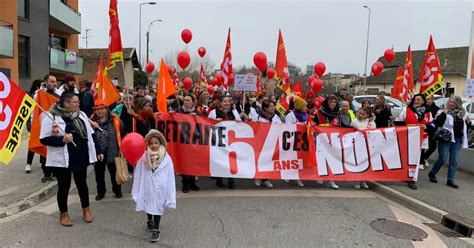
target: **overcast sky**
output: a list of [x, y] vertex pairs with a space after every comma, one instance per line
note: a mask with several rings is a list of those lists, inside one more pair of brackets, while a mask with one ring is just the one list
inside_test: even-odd
[[[269, 61], [275, 60], [279, 27], [281, 28], [285, 43], [288, 61], [294, 63], [305, 71], [306, 65], [321, 61], [325, 62], [329, 72], [352, 73], [363, 73], [364, 69], [368, 15], [369, 11], [362, 6], [367, 5], [371, 8], [370, 34], [368, 68], [388, 48], [394, 47], [395, 51], [405, 51], [410, 43], [413, 50], [425, 50], [431, 33], [437, 48], [467, 46], [470, 39], [471, 13], [474, 9], [474, 3], [468, 0], [434, 1], [298, 1], [217, 1], [180, 1], [158, 0], [156, 5], [142, 5], [142, 54], [145, 59], [146, 39], [145, 35], [149, 23], [156, 19], [162, 19], [163, 23], [156, 23], [151, 26], [150, 33], [151, 60], [158, 63], [160, 57], [168, 53], [185, 49], [185, 45], [180, 36], [182, 30], [187, 27], [193, 31], [193, 38], [188, 47], [189, 52], [196, 55], [198, 47], [203, 46], [207, 49], [207, 54], [218, 66], [223, 57], [228, 27], [231, 27], [233, 65], [253, 65], [253, 55], [259, 51], [266, 52]], [[82, 38], [85, 34], [86, 28], [90, 28], [89, 48], [107, 47], [109, 26], [108, 11], [109, 0], [79, 0], [79, 7], [82, 17]], [[139, 3], [147, 1], [118, 0], [119, 15], [123, 46], [138, 48], [139, 38]], [[80, 47], [85, 49], [85, 39], [80, 39]]]

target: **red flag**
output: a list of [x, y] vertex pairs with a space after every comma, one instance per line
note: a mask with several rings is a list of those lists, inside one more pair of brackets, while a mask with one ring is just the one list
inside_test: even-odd
[[441, 89], [442, 85], [443, 78], [438, 54], [435, 48], [433, 41], [432, 36], [430, 36], [429, 44], [425, 54], [418, 82], [420, 83], [420, 91], [419, 93], [423, 94], [427, 97], [432, 95], [440, 89]]
[[276, 61], [275, 68], [276, 72], [276, 76], [279, 80], [277, 84], [278, 87], [283, 90], [285, 84], [289, 84], [289, 77], [288, 64], [287, 60], [285, 47], [282, 35], [281, 30], [279, 30], [278, 44], [277, 49]]
[[166, 99], [171, 95], [175, 94], [176, 90], [176, 89], [167, 69], [167, 65], [166, 65], [164, 60], [162, 57], [160, 67], [159, 78], [157, 88], [157, 108], [159, 112], [168, 112], [167, 110], [167, 106]]
[[173, 82], [176, 89], [179, 85], [179, 83], [180, 83], [178, 74], [176, 68], [174, 68], [173, 71]]
[[413, 73], [412, 56], [411, 49], [409, 45], [408, 49], [404, 69], [403, 89], [402, 94], [405, 95], [406, 93], [406, 103], [410, 102], [414, 94], [414, 78]]
[[109, 9], [110, 28], [109, 33], [108, 61], [107, 62], [106, 71], [114, 67], [115, 67], [116, 62], [123, 62], [123, 54], [121, 37], [119, 25], [119, 21], [117, 5], [117, 0], [110, 0]]
[[0, 83], [1, 87], [0, 96], [0, 154], [0, 161], [6, 165], [10, 163], [19, 147], [22, 140], [22, 131], [36, 104], [34, 100], [19, 87], [8, 79], [4, 74], [0, 72]]
[[90, 90], [91, 94], [95, 98], [99, 85], [100, 78], [103, 72], [103, 58], [101, 53], [100, 61], [97, 68], [96, 73], [94, 77], [92, 86]]
[[256, 88], [256, 92], [257, 94], [262, 90], [261, 81], [261, 73], [262, 72], [258, 71], [257, 76]]
[[225, 89], [227, 89], [228, 85], [228, 78], [232, 73], [233, 75], [232, 60], [231, 47], [230, 32], [230, 28], [228, 29], [228, 33], [225, 51], [223, 60], [221, 64], [221, 72], [224, 79], [224, 83], [223, 84]]
[[398, 68], [396, 77], [394, 82], [394, 86], [392, 92], [392, 97], [400, 100], [406, 103], [406, 99], [407, 93], [406, 95], [407, 90], [403, 88], [404, 72], [404, 71], [400, 65]]
[[302, 82], [298, 81], [291, 87], [291, 92], [295, 95], [301, 98], [304, 98], [303, 90], [302, 89], [301, 83]]
[[[36, 107], [33, 114], [32, 125], [30, 131], [29, 145], [28, 149], [34, 152], [43, 156], [47, 156], [47, 147], [41, 144], [39, 137], [41, 128], [41, 115], [42, 111], [40, 108]], [[51, 106], [60, 100], [58, 98], [42, 90], [37, 90], [35, 99], [37, 104], [45, 110], [49, 110]]]
[[206, 78], [205, 69], [201, 63], [200, 74], [200, 76], [201, 86], [207, 88], [207, 80]]

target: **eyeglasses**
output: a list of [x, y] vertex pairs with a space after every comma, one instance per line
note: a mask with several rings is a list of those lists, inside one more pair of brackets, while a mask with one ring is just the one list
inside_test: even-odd
[[79, 101], [67, 101], [69, 103], [74, 104], [78, 104], [81, 102]]

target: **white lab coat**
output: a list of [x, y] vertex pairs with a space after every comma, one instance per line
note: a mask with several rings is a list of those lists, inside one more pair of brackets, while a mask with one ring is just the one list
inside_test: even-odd
[[[242, 119], [241, 119], [239, 114], [237, 110], [234, 108], [232, 111], [233, 114], [235, 118], [235, 121], [242, 121]], [[216, 113], [216, 109], [214, 109], [209, 113], [208, 118], [213, 119], [217, 119]]]
[[[271, 123], [282, 123], [280, 117], [277, 115], [279, 114], [275, 114], [272, 118]], [[260, 122], [268, 122], [266, 123], [270, 122], [270, 121], [262, 117], [261, 118], [259, 114], [256, 119], [255, 120], [255, 121]]]
[[[45, 166], [49, 167], [53, 167], [68, 168], [69, 164], [69, 155], [68, 150], [66, 145], [59, 147], [47, 146], [47, 153], [46, 162]], [[95, 146], [92, 136], [94, 132], [85, 113], [81, 111], [78, 118], [82, 118], [81, 119], [85, 125], [87, 132], [88, 146], [89, 160], [90, 164], [97, 162], [97, 158]], [[51, 136], [55, 135], [60, 136], [65, 136], [60, 130], [58, 134], [52, 134], [53, 121], [45, 115], [53, 117], [53, 115], [48, 111], [40, 115], [41, 123], [40, 139]], [[65, 130], [66, 124], [62, 117], [58, 116], [54, 116], [54, 118], [59, 127], [63, 130]]]
[[132, 197], [136, 204], [136, 211], [142, 211], [152, 215], [163, 215], [164, 209], [167, 208], [176, 208], [176, 193], [175, 176], [171, 157], [166, 153], [165, 157], [157, 169], [153, 172], [148, 168], [146, 152], [140, 159], [135, 167], [133, 179]]

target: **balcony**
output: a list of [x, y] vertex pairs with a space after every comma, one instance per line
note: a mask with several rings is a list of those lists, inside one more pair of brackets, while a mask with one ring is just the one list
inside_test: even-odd
[[2, 21], [0, 21], [0, 58], [13, 58], [14, 54], [14, 45], [13, 47], [14, 39], [14, 34], [13, 25], [10, 24]]
[[61, 73], [79, 74], [83, 74], [83, 58], [77, 56], [76, 58], [76, 62], [72, 64], [70, 63], [66, 63], [66, 53], [63, 51], [54, 48], [50, 48], [50, 68], [52, 72]]
[[50, 17], [49, 20], [50, 28], [56, 30], [72, 34], [79, 34], [81, 31], [81, 17], [80, 13], [60, 0], [50, 0], [50, 9], [49, 13]]

